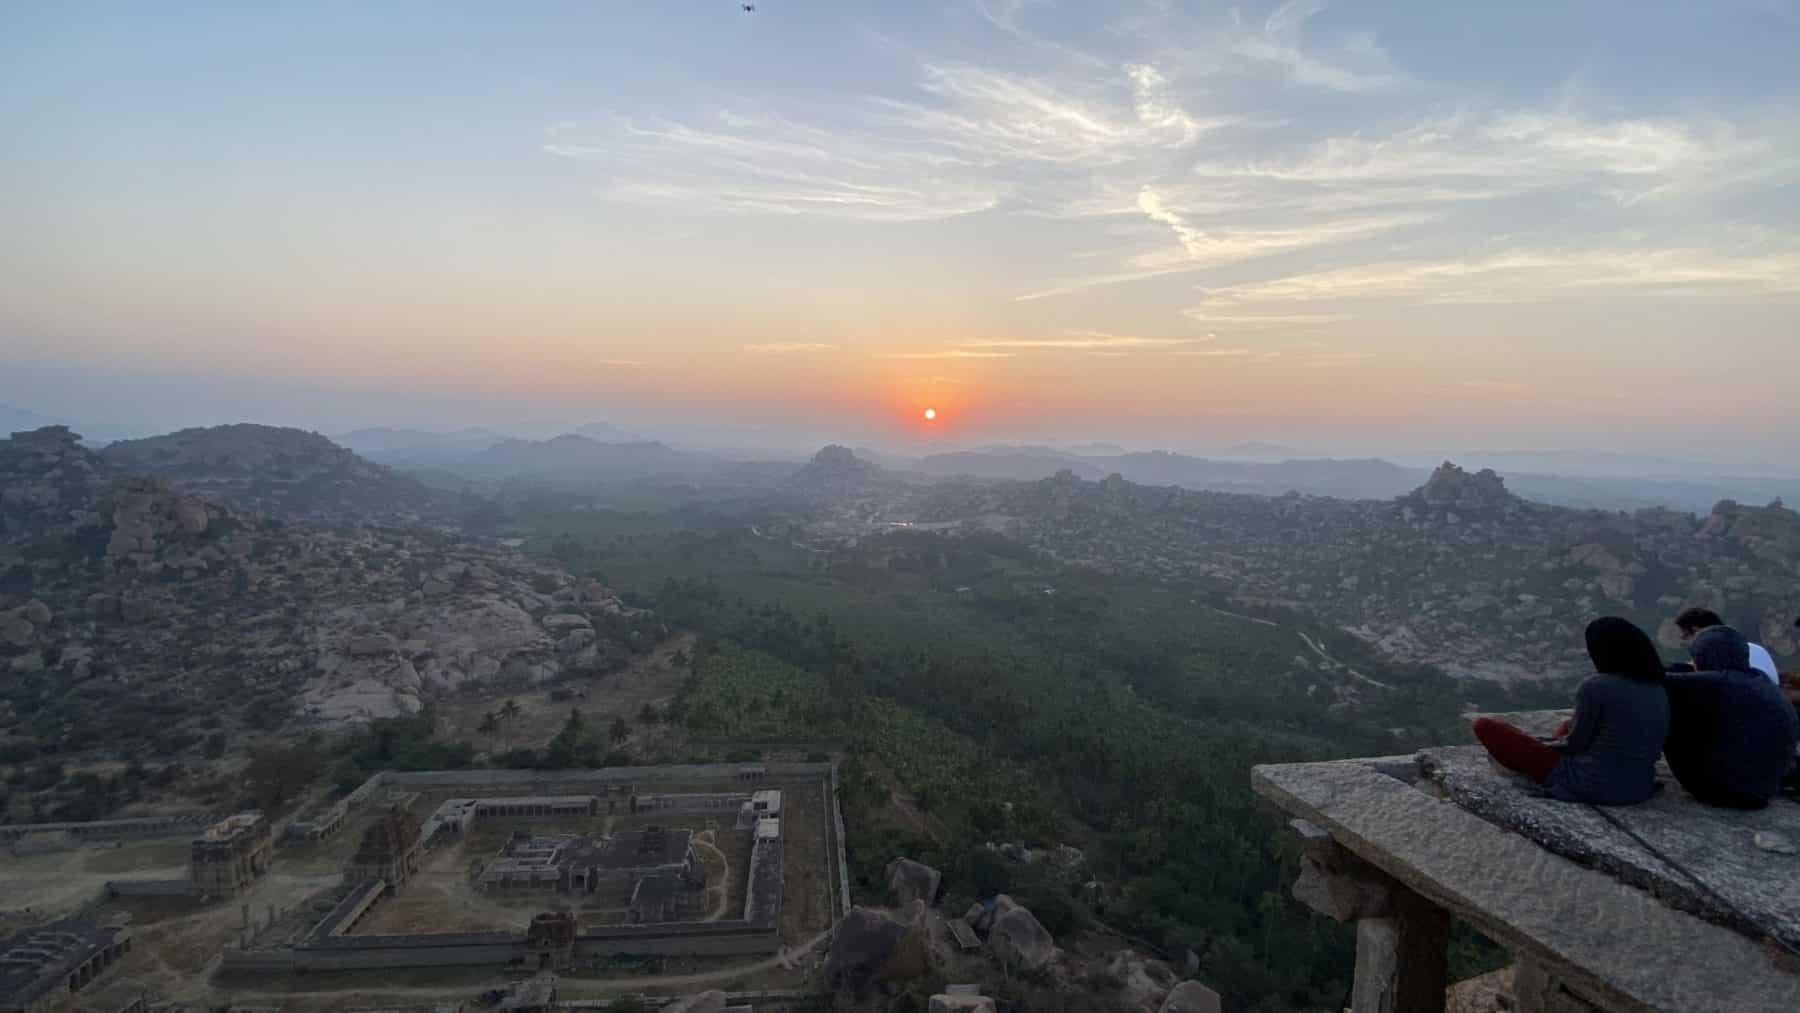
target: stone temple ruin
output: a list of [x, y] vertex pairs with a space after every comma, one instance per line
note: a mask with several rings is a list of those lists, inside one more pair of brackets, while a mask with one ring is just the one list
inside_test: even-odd
[[[488, 966], [557, 971], [622, 956], [767, 957], [781, 949], [786, 835], [791, 820], [800, 820], [824, 847], [825, 867], [809, 870], [809, 888], [824, 888], [826, 910], [848, 911], [848, 884], [834, 765], [808, 762], [761, 765], [750, 778], [739, 765], [685, 765], [548, 772], [499, 770], [381, 772], [352, 796], [371, 803], [376, 796], [414, 800], [427, 791], [443, 800], [422, 821], [391, 805], [372, 819], [329, 907], [244, 937], [223, 952], [223, 971], [259, 975], [304, 972]], [[500, 899], [545, 898], [527, 929], [397, 933], [358, 930], [384, 898], [403, 891], [427, 856], [491, 821], [507, 827], [509, 836], [494, 857], [472, 869], [469, 887]], [[682, 824], [697, 819], [718, 829], [749, 830], [748, 856], [727, 858], [732, 872], [729, 893], [709, 889], [700, 851], [714, 846]], [[819, 789], [803, 816], [784, 810], [783, 792], [751, 781]], [[629, 819], [633, 825], [606, 833], [565, 831], [568, 820]], [[566, 910], [593, 905], [607, 913], [592, 920]], [[544, 821], [564, 822], [565, 828], [530, 827]], [[681, 789], [674, 793], [647, 790], [666, 786]]]
[[399, 805], [388, 807], [364, 832], [356, 851], [343, 870], [346, 882], [364, 880], [385, 882], [391, 890], [404, 884], [418, 868], [422, 841], [421, 822]]
[[693, 835], [690, 831], [653, 828], [637, 831], [623, 831], [601, 838], [566, 835], [538, 835], [516, 830], [496, 858], [487, 864], [476, 881], [483, 892], [538, 889], [565, 894], [610, 894], [621, 904], [638, 894], [644, 883], [652, 883], [652, 892], [666, 895], [685, 890], [704, 889], [706, 876], [692, 843]]
[[131, 949], [130, 932], [118, 926], [102, 925], [81, 917], [72, 917], [18, 932], [0, 942], [0, 1013], [42, 1013], [65, 1006], [73, 995], [93, 983], [107, 968]]
[[229, 817], [209, 827], [191, 843], [190, 877], [195, 890], [204, 896], [226, 898], [235, 896], [268, 870], [272, 861], [272, 835], [270, 825], [261, 812], [247, 811]]

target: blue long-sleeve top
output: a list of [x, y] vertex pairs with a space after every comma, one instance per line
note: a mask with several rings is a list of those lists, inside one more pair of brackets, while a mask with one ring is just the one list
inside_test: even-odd
[[1670, 726], [1669, 698], [1660, 684], [1602, 672], [1586, 679], [1577, 690], [1575, 715], [1561, 759], [1553, 771], [1547, 787], [1550, 795], [1561, 800], [1606, 805], [1629, 805], [1647, 800], [1655, 791], [1655, 767]]
[[1691, 795], [1708, 804], [1750, 809], [1760, 808], [1780, 792], [1781, 781], [1795, 761], [1795, 748], [1800, 739], [1800, 720], [1784, 694], [1761, 673], [1749, 668], [1744, 637], [1730, 627], [1712, 627], [1697, 636], [1689, 649], [1700, 672], [1668, 675], [1666, 681], [1673, 716], [1665, 751], [1673, 775]]

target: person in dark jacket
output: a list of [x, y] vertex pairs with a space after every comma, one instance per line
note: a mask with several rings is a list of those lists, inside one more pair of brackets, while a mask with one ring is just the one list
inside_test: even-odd
[[1718, 626], [1703, 630], [1688, 647], [1697, 671], [1692, 674], [1670, 674], [1666, 681], [1671, 710], [1671, 728], [1664, 750], [1672, 772], [1683, 787], [1697, 799], [1708, 804], [1739, 809], [1761, 809], [1780, 792], [1782, 780], [1795, 762], [1796, 743], [1800, 740], [1800, 721], [1785, 696], [1759, 672], [1751, 669], [1746, 637], [1729, 626]]
[[1596, 672], [1579, 686], [1567, 740], [1561, 747], [1547, 744], [1502, 721], [1477, 717], [1472, 730], [1496, 761], [1546, 787], [1548, 796], [1564, 801], [1609, 805], [1628, 805], [1645, 801], [1656, 792], [1655, 766], [1671, 723], [1669, 697], [1663, 688], [1664, 666], [1652, 640], [1640, 629], [1624, 618], [1603, 617], [1589, 624], [1585, 632], [1587, 648]]

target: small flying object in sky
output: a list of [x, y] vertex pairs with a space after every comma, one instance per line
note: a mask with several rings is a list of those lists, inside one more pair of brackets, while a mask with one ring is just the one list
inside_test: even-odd
[[748, 13], [754, 13], [756, 9], [755, 5], [750, 3], [746, 3], [740, 5], [743, 12]]

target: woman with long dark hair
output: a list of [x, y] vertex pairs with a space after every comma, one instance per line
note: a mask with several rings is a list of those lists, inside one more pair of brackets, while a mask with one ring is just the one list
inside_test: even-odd
[[1664, 687], [1664, 665], [1654, 644], [1643, 631], [1622, 617], [1602, 617], [1586, 626], [1585, 642], [1596, 673], [1579, 686], [1567, 739], [1560, 747], [1538, 740], [1504, 721], [1477, 717], [1472, 731], [1497, 762], [1545, 787], [1550, 798], [1603, 805], [1627, 805], [1645, 801], [1656, 792], [1655, 768], [1670, 727], [1670, 703]]

